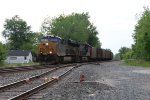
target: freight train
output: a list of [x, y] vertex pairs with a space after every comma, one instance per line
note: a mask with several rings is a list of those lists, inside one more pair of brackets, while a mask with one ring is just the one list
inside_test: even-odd
[[38, 48], [38, 61], [43, 62], [55, 61], [56, 63], [67, 62], [81, 62], [90, 61], [94, 61], [99, 60], [97, 61], [104, 60], [112, 60], [113, 56], [113, 53], [110, 51], [105, 49], [92, 47], [92, 46], [86, 43], [82, 43], [69, 39], [63, 39], [59, 37], [50, 35], [43, 37], [40, 42]]

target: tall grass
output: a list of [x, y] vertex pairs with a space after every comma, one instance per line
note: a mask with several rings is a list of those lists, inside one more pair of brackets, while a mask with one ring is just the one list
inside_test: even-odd
[[132, 66], [137, 66], [146, 67], [150, 67], [150, 61], [141, 60], [137, 60], [133, 59], [135, 60], [125, 60], [125, 63]]
[[0, 61], [0, 67], [4, 66], [4, 62]]
[[38, 65], [40, 64], [38, 63], [30, 62], [32, 63], [24, 63], [22, 64], [18, 63], [14, 64], [4, 63], [0, 63], [0, 68], [15, 67], [27, 66]]

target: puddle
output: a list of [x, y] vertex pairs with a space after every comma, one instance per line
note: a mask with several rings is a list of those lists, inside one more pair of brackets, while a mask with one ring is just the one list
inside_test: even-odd
[[132, 72], [143, 74], [150, 74], [150, 70], [148, 69], [146, 70], [133, 70]]

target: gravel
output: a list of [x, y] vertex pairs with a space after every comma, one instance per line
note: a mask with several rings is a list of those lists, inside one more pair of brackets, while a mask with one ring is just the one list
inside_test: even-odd
[[[0, 98], [3, 100], [7, 100], [22, 93], [38, 86], [48, 81], [49, 79], [50, 81], [51, 79], [51, 78], [55, 76], [55, 77], [58, 76], [59, 76], [65, 72], [71, 69], [73, 67], [64, 67], [66, 68], [61, 68], [57, 70], [54, 72], [48, 74], [42, 77], [40, 77], [35, 80], [31, 80], [28, 82], [24, 84], [16, 86], [18, 87], [16, 88], [11, 88], [7, 90], [4, 90], [4, 91], [0, 93]], [[47, 78], [48, 80], [47, 80], [44, 79]]]
[[[56, 84], [40, 92], [46, 95], [40, 98], [43, 100], [150, 100], [150, 69], [146, 68], [130, 66], [124, 66], [123, 67], [122, 62], [116, 61], [114, 62], [110, 62], [100, 63], [100, 65], [95, 65], [89, 64], [91, 65], [85, 65], [74, 70], [73, 72]], [[82, 73], [85, 77], [85, 81], [81, 82], [80, 81], [80, 75], [82, 75]]]
[[[106, 62], [95, 65], [91, 64], [82, 66], [76, 69], [56, 84], [45, 89], [29, 98], [29, 100], [41, 100], [92, 100], [150, 100], [150, 68], [137, 67], [131, 66], [127, 66], [123, 65], [121, 61], [115, 61], [113, 62]], [[40, 70], [37, 70], [24, 72], [16, 73], [0, 74], [0, 85], [4, 85], [14, 81], [19, 80], [35, 75], [45, 72], [48, 69], [44, 69]], [[85, 77], [85, 81], [81, 82], [80, 81], [80, 75], [84, 75]]]
[[17, 81], [31, 77], [37, 75], [41, 74], [47, 71], [53, 69], [51, 68], [47, 68], [45, 69], [40, 69], [27, 71], [15, 72], [10, 73], [6, 73], [0, 74], [0, 86], [6, 85], [11, 83]]

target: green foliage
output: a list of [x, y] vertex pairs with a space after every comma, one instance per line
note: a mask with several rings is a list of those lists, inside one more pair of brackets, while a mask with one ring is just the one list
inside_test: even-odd
[[[130, 53], [128, 52], [131, 52], [131, 49], [126, 47], [121, 47], [119, 50], [119, 55], [121, 60], [124, 59], [129, 56]], [[131, 56], [131, 55], [130, 54], [130, 56]]]
[[36, 43], [37, 45], [40, 41], [42, 37], [43, 39], [44, 34], [43, 34], [40, 32], [38, 32], [34, 33], [37, 35], [35, 35], [36, 41]]
[[8, 63], [3, 63], [3, 66], [2, 64], [0, 68], [4, 68], [17, 67], [28, 66], [39, 65], [39, 63], [31, 62], [29, 63], [16, 63], [12, 64]]
[[12, 49], [16, 50], [18, 49], [27, 50], [31, 50], [35, 55], [37, 52], [37, 44], [39, 43], [39, 39], [43, 36], [42, 34], [37, 32], [33, 32], [29, 29], [31, 29], [30, 25], [29, 27], [26, 22], [16, 15], [17, 16], [15, 16], [10, 19], [6, 19], [4, 25], [4, 31], [2, 32], [3, 36], [7, 39], [8, 42], [6, 44], [6, 48], [10, 50]]
[[27, 26], [27, 23], [19, 17], [17, 15], [15, 16], [10, 19], [6, 19], [4, 25], [4, 31], [2, 33], [5, 38], [8, 39], [8, 44], [9, 42], [10, 49], [25, 49], [23, 50], [27, 49], [31, 49], [33, 44], [35, 40], [34, 36], [35, 36], [33, 32], [30, 31], [30, 26]]
[[114, 55], [114, 60], [120, 60], [120, 56], [118, 52], [117, 54]]
[[0, 66], [3, 62], [4, 59], [5, 61], [7, 51], [5, 45], [0, 42]]
[[131, 66], [139, 66], [142, 67], [140, 66], [145, 67], [150, 67], [150, 61], [141, 60], [133, 59], [131, 60], [125, 60], [126, 64], [130, 65]]
[[129, 49], [124, 55], [123, 53], [123, 59], [130, 59], [134, 58], [133, 54], [133, 50]]
[[141, 59], [150, 60], [150, 12], [149, 8], [146, 8], [145, 6], [144, 11], [141, 15], [136, 26], [135, 27], [135, 34], [134, 32], [133, 37], [135, 42], [134, 49], [133, 49], [135, 53], [136, 57], [136, 58]]
[[38, 52], [38, 44], [43, 36], [45, 36], [43, 34], [39, 32], [35, 32], [34, 35], [35, 33], [34, 38], [34, 44], [33, 44], [31, 49], [33, 56], [35, 53], [35, 56]]
[[70, 39], [82, 42], [84, 43], [85, 42], [89, 43], [90, 45], [100, 47], [100, 42], [97, 36], [98, 34], [98, 33], [95, 26], [91, 23], [90, 24], [89, 17], [88, 13], [84, 13], [80, 14], [76, 13], [72, 13], [72, 14], [67, 16], [63, 15], [60, 15], [59, 17], [51, 19], [49, 18], [45, 19], [42, 25], [42, 29], [41, 27], [42, 32], [46, 33], [44, 34], [48, 34], [55, 35], [61, 37], [65, 39]]

